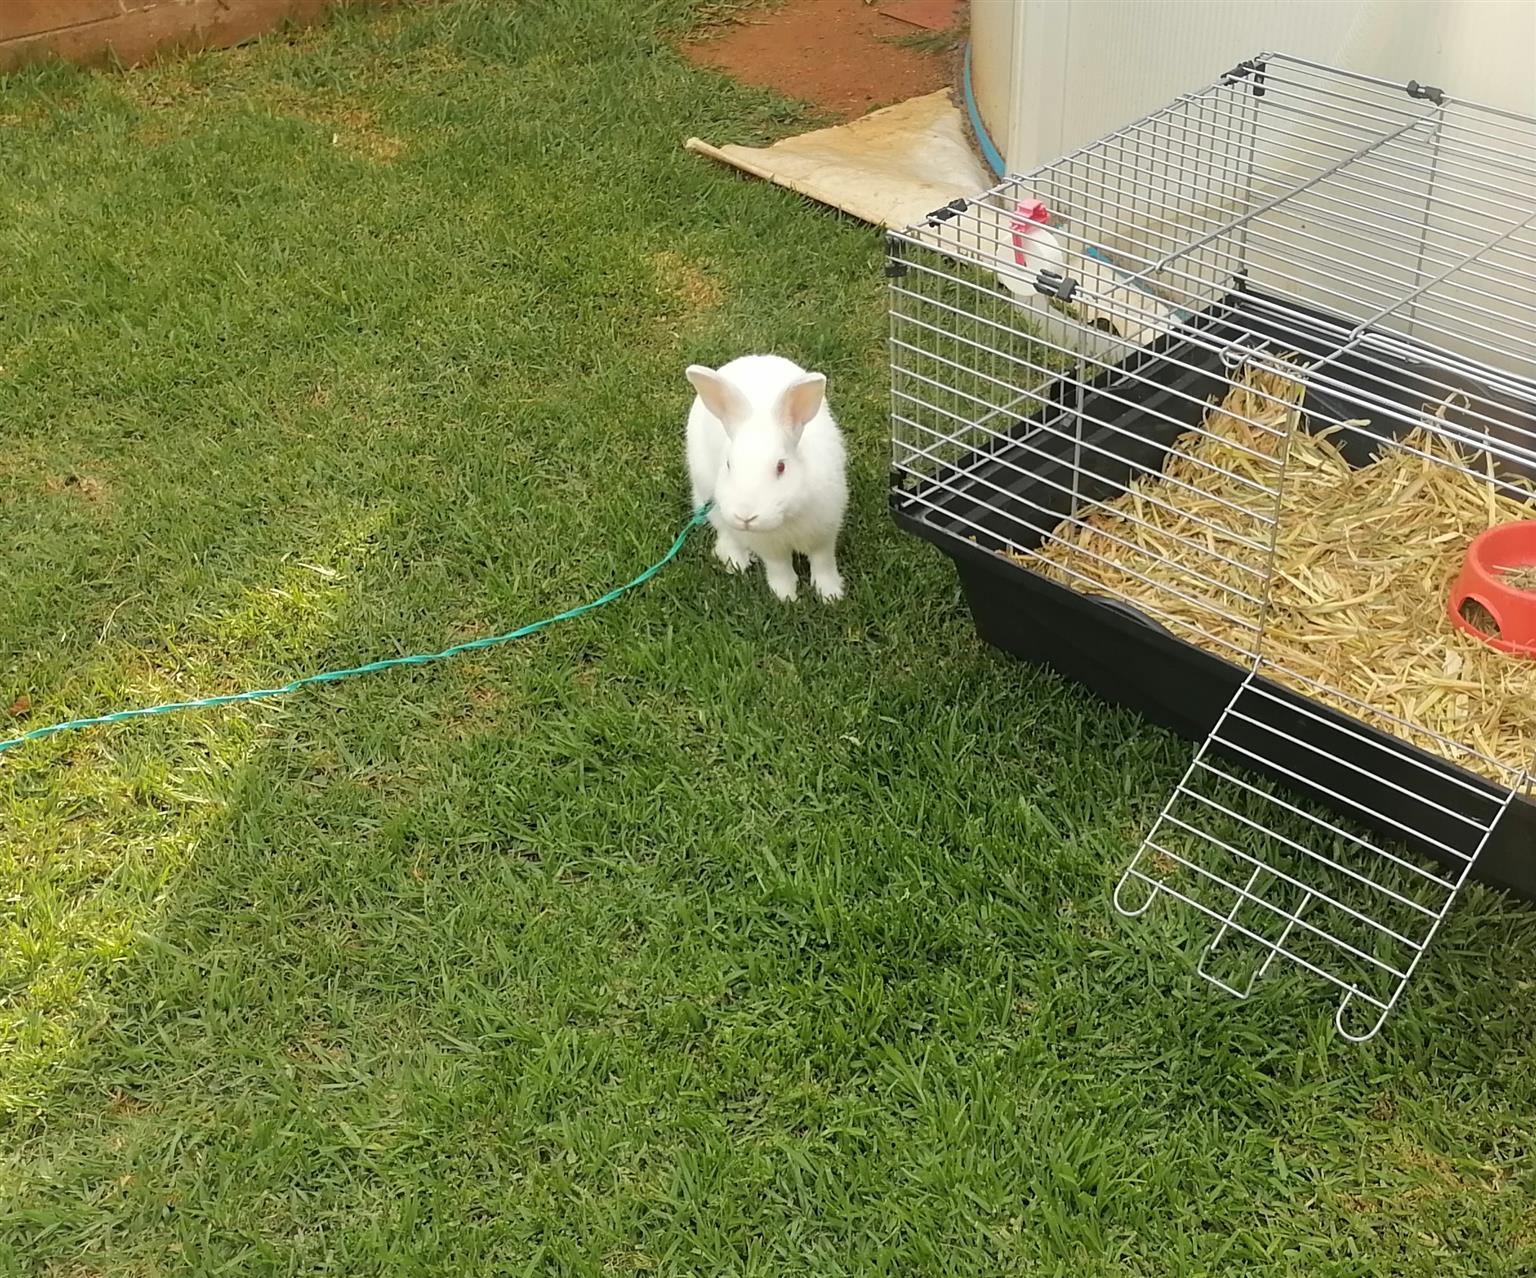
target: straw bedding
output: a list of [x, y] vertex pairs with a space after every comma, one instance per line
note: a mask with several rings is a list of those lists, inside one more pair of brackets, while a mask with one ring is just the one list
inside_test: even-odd
[[[1536, 517], [1532, 505], [1502, 494], [1491, 484], [1440, 463], [1472, 464], [1442, 436], [1420, 429], [1403, 441], [1412, 451], [1392, 449], [1364, 468], [1352, 469], [1329, 439], [1297, 429], [1292, 435], [1262, 650], [1277, 679], [1497, 780], [1509, 781], [1498, 768], [1305, 683], [1314, 681], [1514, 769], [1527, 769], [1536, 759], [1536, 661], [1501, 653], [1453, 627], [1446, 614], [1447, 595], [1472, 537], [1495, 523]], [[1274, 488], [1274, 452], [1297, 417], [1301, 387], [1277, 371], [1249, 365], [1221, 404], [1207, 407], [1203, 434], [1188, 431], [1176, 444], [1161, 475], [1140, 478], [1117, 500], [1092, 509], [1079, 523], [1064, 521], [1036, 555], [1012, 557], [1061, 582], [1138, 603], [1176, 634], [1230, 660], [1242, 660], [1211, 637], [1252, 650], [1252, 630], [1220, 619], [1213, 608], [1251, 622], [1259, 610], [1232, 593], [1234, 588], [1262, 597], [1262, 581], [1188, 543], [1261, 567], [1264, 559], [1210, 531], [1212, 524], [1266, 545], [1271, 531], [1256, 515], [1242, 516], [1230, 507], [1254, 507], [1254, 490], [1210, 467]]]

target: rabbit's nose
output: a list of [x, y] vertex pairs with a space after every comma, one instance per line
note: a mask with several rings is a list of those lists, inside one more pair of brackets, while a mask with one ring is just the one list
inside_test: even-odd
[[756, 514], [747, 515], [741, 514], [736, 515], [736, 521], [743, 530], [748, 529], [755, 522], [758, 517]]

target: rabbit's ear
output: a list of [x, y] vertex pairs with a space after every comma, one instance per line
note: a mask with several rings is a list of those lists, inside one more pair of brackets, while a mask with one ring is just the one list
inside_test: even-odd
[[750, 405], [741, 391], [716, 371], [699, 365], [687, 367], [686, 375], [707, 410], [721, 422], [731, 432], [750, 415]]
[[826, 379], [822, 373], [805, 373], [789, 384], [780, 394], [777, 409], [781, 425], [797, 444], [804, 428], [820, 411], [825, 399]]

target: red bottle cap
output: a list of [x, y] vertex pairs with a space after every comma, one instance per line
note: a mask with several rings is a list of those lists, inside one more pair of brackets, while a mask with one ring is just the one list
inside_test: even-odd
[[1024, 232], [1030, 228], [1032, 224], [1043, 224], [1048, 221], [1049, 211], [1044, 203], [1036, 199], [1019, 201], [1016, 207], [1017, 215], [1010, 223], [1016, 263], [1021, 266], [1027, 266]]
[[1017, 216], [1013, 221], [1013, 230], [1024, 230], [1030, 222], [1043, 223], [1049, 221], [1049, 211], [1047, 207], [1042, 201], [1035, 199], [1020, 201], [1017, 205]]

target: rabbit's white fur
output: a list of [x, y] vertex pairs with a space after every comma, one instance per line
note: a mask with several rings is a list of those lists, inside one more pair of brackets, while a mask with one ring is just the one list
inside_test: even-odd
[[754, 558], [762, 560], [770, 588], [779, 599], [792, 602], [798, 593], [794, 554], [808, 557], [812, 584], [823, 600], [840, 599], [844, 587], [836, 562], [836, 543], [848, 500], [843, 439], [825, 400], [825, 378], [776, 355], [749, 355], [732, 360], [716, 370], [690, 365], [686, 375], [697, 392], [687, 422], [686, 451], [695, 508], [712, 500], [709, 518], [717, 533], [715, 553], [731, 571], [746, 571]]

